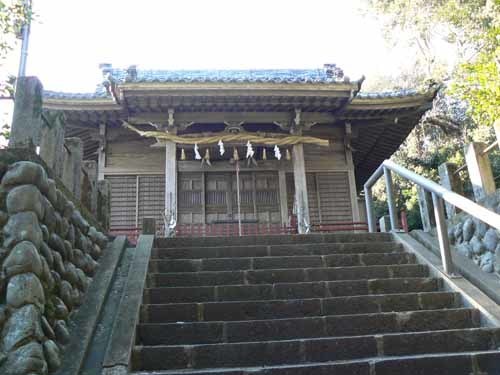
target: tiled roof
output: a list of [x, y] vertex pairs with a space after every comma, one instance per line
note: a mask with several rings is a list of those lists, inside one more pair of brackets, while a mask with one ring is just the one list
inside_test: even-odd
[[363, 99], [380, 98], [395, 98], [402, 97], [415, 96], [420, 94], [420, 92], [414, 89], [404, 89], [400, 90], [389, 91], [377, 92], [359, 92], [356, 97], [357, 98]]
[[166, 82], [216, 82], [235, 83], [244, 82], [267, 83], [324, 83], [329, 84], [337, 82], [342, 82], [343, 78], [339, 78], [334, 75], [328, 75], [325, 69], [293, 69], [287, 70], [283, 69], [277, 70], [136, 70], [136, 75], [131, 75], [124, 69], [111, 69], [109, 72], [114, 79], [119, 82], [145, 82], [152, 83], [157, 82], [161, 83]]
[[90, 93], [72, 93], [62, 92], [58, 91], [44, 90], [43, 97], [51, 99], [76, 99], [74, 100], [83, 99], [93, 99], [108, 98], [112, 98], [107, 92], [103, 84], [97, 85], [96, 92]]
[[[111, 98], [104, 85], [110, 81], [120, 84], [127, 83], [137, 83], [196, 82], [246, 83], [244, 82], [260, 83], [330, 84], [348, 82], [348, 78], [343, 76], [343, 71], [332, 64], [321, 69], [296, 69], [252, 70], [143, 70], [132, 67], [127, 69], [119, 69], [106, 66], [101, 70], [106, 77], [106, 81], [98, 85], [94, 93], [68, 93], [44, 90], [44, 97], [51, 99], [92, 99]], [[360, 92], [356, 97], [362, 99], [400, 97], [418, 95], [417, 90], [402, 90], [376, 93]]]

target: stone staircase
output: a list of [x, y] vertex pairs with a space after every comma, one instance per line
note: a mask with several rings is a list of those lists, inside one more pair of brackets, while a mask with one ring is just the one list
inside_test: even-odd
[[139, 374], [190, 374], [263, 375], [348, 374], [369, 375], [392, 374], [500, 374], [500, 328], [481, 327], [479, 311], [462, 306], [460, 294], [444, 291], [442, 280], [430, 277], [428, 267], [417, 263], [415, 255], [408, 253], [387, 234], [350, 234], [196, 239], [192, 238], [158, 239], [152, 252], [139, 322], [136, 328], [136, 342], [132, 352], [132, 370]]

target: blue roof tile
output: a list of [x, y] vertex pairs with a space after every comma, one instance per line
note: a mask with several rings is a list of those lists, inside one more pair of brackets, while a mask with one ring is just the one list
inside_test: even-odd
[[[328, 84], [344, 82], [343, 72], [333, 64], [329, 66], [333, 74], [328, 74], [327, 69], [278, 69], [256, 70], [159, 70], [121, 69], [108, 67], [102, 71], [106, 78], [119, 84], [128, 82], [141, 83], [155, 83], [178, 82], [188, 83], [192, 82], [253, 83], [293, 83], [316, 84]], [[103, 82], [97, 86], [96, 91], [92, 93], [68, 93], [45, 90], [43, 97], [53, 99], [90, 99], [111, 98], [106, 89]], [[360, 92], [356, 98], [376, 98], [410, 96], [419, 94], [414, 90], [403, 90], [399, 91], [374, 93]]]

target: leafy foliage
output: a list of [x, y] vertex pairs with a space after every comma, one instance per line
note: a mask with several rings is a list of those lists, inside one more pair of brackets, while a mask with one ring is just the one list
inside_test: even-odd
[[[438, 181], [437, 168], [443, 161], [452, 162], [462, 166], [464, 162], [463, 151], [465, 144], [474, 141], [490, 143], [494, 140], [493, 122], [500, 117], [500, 0], [366, 0], [369, 10], [375, 13], [384, 25], [386, 40], [401, 48], [410, 48], [414, 55], [414, 65], [408, 67], [397, 77], [380, 77], [369, 89], [386, 89], [414, 87], [426, 80], [435, 80], [444, 83], [433, 104], [433, 108], [424, 115], [421, 121], [393, 157], [396, 162], [434, 180]], [[407, 208], [410, 227], [419, 227], [418, 203], [416, 188], [407, 182], [396, 178], [398, 207]], [[377, 205], [381, 215], [385, 211], [383, 184], [375, 186], [374, 196], [380, 201]], [[500, 157], [497, 151], [490, 154], [495, 176], [500, 176]], [[470, 194], [470, 188], [466, 182], [465, 191]], [[467, 181], [465, 170], [461, 180]]]
[[[0, 0], [0, 69], [4, 66], [5, 60], [16, 44], [21, 35], [23, 25], [30, 21], [32, 18], [31, 10], [24, 6], [23, 0]], [[11, 76], [5, 77], [3, 75], [0, 79], [0, 100], [11, 100], [14, 95], [14, 91], [15, 77]], [[0, 129], [0, 136], [8, 139], [10, 132], [10, 127], [6, 124], [1, 124]]]

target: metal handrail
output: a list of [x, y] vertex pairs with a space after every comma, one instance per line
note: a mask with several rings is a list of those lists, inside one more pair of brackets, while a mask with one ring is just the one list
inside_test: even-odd
[[395, 231], [399, 230], [398, 226], [396, 208], [392, 184], [392, 176], [391, 171], [413, 182], [432, 195], [436, 225], [443, 267], [447, 274], [453, 275], [453, 265], [451, 257], [450, 246], [444, 212], [444, 201], [445, 201], [497, 229], [500, 230], [500, 215], [452, 191], [389, 160], [385, 160], [367, 181], [364, 185], [365, 199], [367, 214], [368, 227], [370, 232], [376, 232], [376, 225], [373, 207], [372, 187], [383, 174], [385, 177], [388, 203], [391, 222], [391, 230]]

